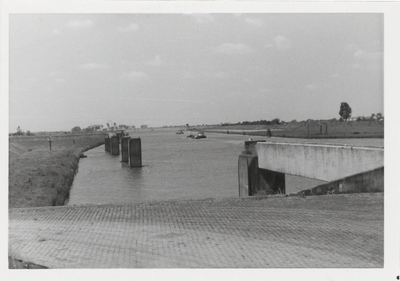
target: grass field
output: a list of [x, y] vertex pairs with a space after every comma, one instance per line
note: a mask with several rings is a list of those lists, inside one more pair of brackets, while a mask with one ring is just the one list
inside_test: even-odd
[[48, 141], [38, 140], [26, 138], [21, 141], [18, 139], [10, 139], [9, 148], [9, 208], [20, 207], [56, 206], [63, 205], [68, 201], [70, 189], [78, 166], [81, 153], [89, 149], [100, 145], [104, 143], [104, 135], [99, 135], [96, 137], [86, 137], [83, 135], [73, 140], [68, 138], [52, 141], [52, 150], [50, 151]]
[[201, 128], [203, 131], [229, 133], [260, 136], [266, 136], [268, 128], [271, 130], [272, 136], [279, 137], [304, 138], [384, 138], [384, 122], [368, 121], [363, 121], [357, 122], [353, 121], [349, 122], [344, 122], [329, 120], [321, 123], [314, 121], [290, 122], [277, 125], [236, 125], [214, 126], [206, 126]]

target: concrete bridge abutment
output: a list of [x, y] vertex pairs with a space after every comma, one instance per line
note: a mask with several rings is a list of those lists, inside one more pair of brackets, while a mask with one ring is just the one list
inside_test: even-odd
[[384, 170], [384, 149], [380, 148], [331, 145], [288, 143], [280, 143], [253, 141], [245, 143], [245, 150], [239, 157], [239, 196], [263, 195], [267, 194], [286, 193], [285, 174], [289, 174], [326, 181], [329, 182], [310, 189], [309, 194], [368, 192], [383, 192]]
[[239, 188], [239, 197], [259, 195], [267, 195], [281, 193], [285, 194], [285, 174], [280, 172], [259, 168], [259, 160], [255, 144], [265, 142], [265, 140], [258, 140], [256, 141], [245, 141], [245, 150], [239, 157], [238, 166]]

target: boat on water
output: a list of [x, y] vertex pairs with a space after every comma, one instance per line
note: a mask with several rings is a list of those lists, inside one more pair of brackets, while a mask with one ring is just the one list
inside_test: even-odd
[[195, 135], [191, 134], [187, 136], [188, 138], [199, 139], [206, 138], [205, 134], [202, 132], [200, 132]]
[[199, 133], [193, 138], [198, 139], [206, 138], [205, 134], [201, 132], [202, 133]]

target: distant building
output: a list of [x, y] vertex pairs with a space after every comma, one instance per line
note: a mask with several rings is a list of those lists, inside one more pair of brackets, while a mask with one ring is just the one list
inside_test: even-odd
[[103, 129], [103, 125], [91, 125], [86, 128], [88, 132], [89, 131], [101, 131]]

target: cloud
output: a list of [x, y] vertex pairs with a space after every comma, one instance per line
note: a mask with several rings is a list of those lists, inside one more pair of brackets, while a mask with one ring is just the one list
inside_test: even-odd
[[309, 90], [313, 90], [317, 89], [317, 86], [314, 84], [308, 84], [310, 85], [307, 85], [306, 84], [305, 89]]
[[203, 24], [208, 23], [213, 21], [214, 19], [211, 15], [206, 13], [201, 13], [203, 14], [190, 14], [190, 16], [196, 23]]
[[220, 72], [216, 73], [212, 76], [219, 79], [228, 78], [230, 75], [230, 73], [226, 72]]
[[86, 63], [79, 65], [79, 68], [83, 70], [93, 70], [102, 69], [106, 68], [106, 66], [101, 64], [95, 63]]
[[358, 50], [354, 52], [353, 57], [354, 59], [351, 67], [356, 70], [358, 70], [381, 71], [383, 67], [383, 52], [377, 51], [367, 51], [360, 49], [358, 49]]
[[60, 29], [55, 28], [54, 30], [53, 28], [52, 34], [57, 35], [62, 34], [62, 31], [58, 30]]
[[94, 23], [90, 20], [73, 20], [67, 24], [68, 27], [75, 28], [87, 28], [92, 26], [93, 24]]
[[185, 79], [192, 79], [196, 77], [191, 71], [184, 71], [186, 72], [182, 72], [182, 77]]
[[264, 22], [260, 19], [254, 18], [245, 18], [245, 23], [246, 23], [253, 26], [258, 27], [262, 27], [264, 26]]
[[273, 40], [277, 49], [282, 50], [289, 49], [291, 46], [291, 41], [285, 37], [281, 35], [277, 35]]
[[131, 72], [123, 73], [121, 76], [122, 79], [131, 80], [131, 81], [136, 80], [148, 79], [149, 77], [145, 73], [138, 71], [129, 71]]
[[148, 62], [149, 65], [154, 66], [158, 66], [162, 65], [163, 62], [162, 61], [159, 55], [156, 55], [153, 59]]
[[359, 49], [353, 54], [354, 59], [364, 61], [376, 61], [381, 59], [383, 55], [383, 53], [381, 52], [371, 52], [365, 51], [361, 49]]
[[118, 27], [118, 31], [122, 33], [129, 32], [134, 32], [138, 30], [139, 30], [139, 28], [138, 24], [132, 23], [126, 26]]
[[220, 45], [214, 50], [217, 53], [232, 55], [235, 54], [243, 54], [250, 53], [252, 50], [250, 46], [242, 44], [225, 43]]
[[61, 71], [57, 70], [56, 71], [52, 71], [48, 73], [48, 76], [53, 77], [57, 76], [61, 74]]
[[351, 43], [346, 43], [344, 47], [346, 51], [350, 52], [354, 52], [359, 49], [359, 46], [357, 44]]
[[274, 44], [270, 43], [267, 43], [263, 46], [266, 48], [270, 48], [274, 47]]

